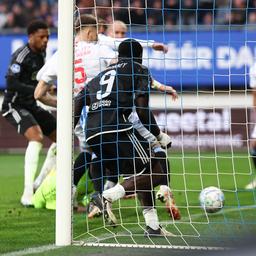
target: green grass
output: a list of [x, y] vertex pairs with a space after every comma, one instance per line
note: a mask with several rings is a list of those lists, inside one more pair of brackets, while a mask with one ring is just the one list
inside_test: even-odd
[[[227, 239], [234, 240], [251, 232], [256, 233], [256, 208], [250, 207], [256, 204], [256, 191], [244, 191], [244, 187], [252, 178], [250, 163], [247, 154], [238, 152], [232, 156], [227, 153], [218, 153], [216, 157], [209, 153], [203, 153], [199, 156], [192, 153], [170, 155], [172, 172], [171, 185], [178, 205], [182, 213], [182, 219], [173, 223], [165, 211], [163, 204], [159, 203], [157, 206], [160, 220], [168, 231], [172, 232], [177, 236], [165, 240], [161, 239], [153, 240], [154, 244], [177, 245], [222, 246]], [[20, 250], [54, 243], [55, 215], [54, 211], [24, 208], [20, 205], [19, 201], [23, 186], [23, 155], [2, 155], [0, 157], [1, 168], [0, 173], [0, 200], [1, 204], [0, 211], [0, 253]], [[133, 234], [133, 238], [137, 243], [152, 244], [152, 242], [142, 237], [143, 229], [136, 224], [139, 220], [142, 228], [144, 226], [142, 212], [136, 199], [122, 200], [114, 205], [115, 213], [119, 221], [118, 227], [114, 229], [112, 227], [104, 226], [101, 217], [89, 221], [84, 214], [74, 214], [74, 237], [85, 242], [95, 242], [97, 236], [103, 243], [133, 243], [131, 236], [124, 236], [128, 234]], [[218, 213], [206, 216], [203, 210], [199, 208], [198, 197], [202, 187], [211, 186], [221, 187], [225, 195], [225, 208]], [[50, 255], [84, 255], [81, 248], [68, 247], [68, 248], [51, 251]], [[101, 254], [118, 255], [119, 250], [96, 248], [88, 249], [83, 252]], [[146, 250], [138, 250], [137, 255], [143, 254]], [[126, 250], [122, 250], [122, 254], [126, 255], [130, 254]], [[121, 204], [121, 210], [117, 210]], [[113, 239], [115, 233], [116, 240]]]

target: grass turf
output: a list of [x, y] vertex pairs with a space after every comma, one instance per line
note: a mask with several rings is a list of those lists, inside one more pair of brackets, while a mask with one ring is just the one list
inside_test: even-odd
[[[165, 212], [164, 205], [158, 204], [159, 217], [166, 229], [174, 233], [178, 237], [152, 242], [156, 244], [188, 245], [198, 245], [202, 246], [213, 245], [222, 245], [226, 238], [234, 239], [249, 232], [256, 232], [256, 208], [246, 206], [254, 206], [256, 201], [256, 191], [244, 191], [244, 186], [251, 180], [250, 162], [246, 153], [236, 153], [232, 155], [228, 153], [219, 153], [215, 155], [208, 153], [203, 153], [199, 155], [191, 154], [170, 154], [172, 172], [171, 183], [177, 203], [182, 213], [182, 220], [173, 223]], [[1, 170], [0, 189], [1, 187], [0, 200], [1, 204], [0, 213], [0, 253], [20, 250], [54, 243], [55, 212], [42, 209], [24, 208], [20, 205], [19, 201], [23, 186], [23, 155], [5, 155], [0, 155]], [[84, 214], [74, 214], [74, 237], [85, 242], [96, 242], [95, 235], [106, 243], [113, 242], [133, 243], [132, 239], [139, 243], [153, 244], [148, 240], [143, 238], [143, 229], [136, 225], [139, 219], [144, 227], [140, 206], [135, 207], [139, 203], [134, 199], [120, 201], [121, 210], [117, 209], [119, 203], [114, 204], [115, 212], [119, 221], [118, 227], [114, 229], [103, 225], [101, 217], [89, 221]], [[226, 199], [224, 210], [216, 214], [206, 216], [198, 204], [198, 195], [201, 189], [210, 185], [222, 187]], [[86, 252], [101, 253], [107, 253], [106, 249], [94, 248], [90, 251], [87, 247]], [[78, 251], [69, 246], [69, 256], [72, 250]], [[133, 238], [124, 235], [133, 233]], [[116, 250], [108, 250], [110, 254]], [[62, 251], [57, 250], [60, 254], [64, 255]]]

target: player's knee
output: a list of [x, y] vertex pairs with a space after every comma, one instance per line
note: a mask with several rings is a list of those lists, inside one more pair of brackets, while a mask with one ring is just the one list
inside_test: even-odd
[[28, 128], [24, 134], [24, 135], [27, 139], [29, 141], [36, 141], [42, 143], [43, 141], [43, 134], [41, 128], [37, 125], [35, 126], [31, 126], [33, 127]]

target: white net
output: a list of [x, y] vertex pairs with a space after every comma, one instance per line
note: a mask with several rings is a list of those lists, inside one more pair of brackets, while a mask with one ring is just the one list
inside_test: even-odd
[[[235, 242], [245, 236], [255, 234], [256, 198], [254, 183], [255, 167], [251, 155], [256, 156], [256, 148], [251, 133], [255, 123], [252, 94], [253, 89], [249, 85], [249, 70], [255, 61], [256, 52], [255, 41], [256, 32], [254, 26], [256, 19], [254, 1], [131, 1], [84, 1], [76, 1], [76, 10], [75, 15], [78, 20], [77, 33], [85, 28], [81, 18], [85, 14], [92, 14], [97, 18], [99, 39], [103, 38], [99, 44], [111, 48], [110, 53], [98, 51], [90, 53], [82, 52], [80, 58], [88, 58], [86, 63], [75, 60], [75, 79], [83, 85], [104, 69], [107, 62], [114, 57], [111, 52], [116, 50], [121, 40], [116, 37], [125, 37], [139, 39], [144, 46], [143, 64], [147, 66], [156, 80], [165, 85], [174, 87], [179, 95], [179, 99], [172, 102], [172, 97], [165, 91], [151, 90], [150, 105], [160, 128], [172, 138], [172, 148], [166, 151], [170, 165], [170, 186], [182, 218], [169, 215], [166, 209], [166, 203], [156, 200], [155, 208], [157, 210], [161, 226], [174, 235], [157, 238], [144, 236], [146, 226], [142, 208], [136, 196], [115, 201], [111, 207], [118, 221], [115, 228], [107, 224], [102, 214], [88, 218], [88, 208], [84, 214], [73, 214], [73, 243], [83, 245], [171, 248], [198, 249], [224, 247], [228, 241]], [[200, 205], [199, 195], [202, 190], [211, 186], [221, 189], [225, 197], [224, 207], [215, 213], [210, 213]], [[88, 207], [91, 193], [95, 192], [85, 167], [86, 160], [83, 164], [85, 175], [78, 184], [77, 199], [79, 204]], [[221, 199], [216, 195], [205, 199], [207, 204], [218, 203]], [[95, 61], [99, 64], [97, 69], [90, 73]], [[168, 52], [164, 53], [163, 44], [168, 46]], [[75, 166], [75, 173], [81, 166]], [[156, 194], [159, 187], [155, 187]]]

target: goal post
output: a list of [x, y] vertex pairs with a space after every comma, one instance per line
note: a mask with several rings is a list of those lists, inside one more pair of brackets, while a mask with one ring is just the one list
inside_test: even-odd
[[70, 245], [72, 240], [72, 227], [71, 223], [72, 219], [72, 166], [73, 164], [72, 159], [73, 137], [72, 139], [73, 129], [73, 115], [72, 113], [73, 97], [73, 40], [74, 36], [73, 31], [74, 4], [72, 0], [59, 0], [58, 4], [58, 79], [57, 106], [57, 168], [56, 201], [56, 245], [61, 246]]

